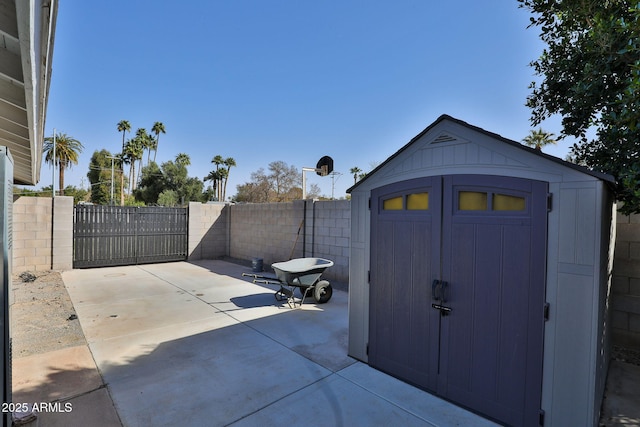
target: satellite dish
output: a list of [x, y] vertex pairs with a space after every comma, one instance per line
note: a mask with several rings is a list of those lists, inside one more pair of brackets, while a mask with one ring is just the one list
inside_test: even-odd
[[321, 176], [326, 176], [332, 172], [333, 172], [333, 160], [331, 157], [327, 156], [323, 156], [318, 162], [316, 166], [316, 173]]

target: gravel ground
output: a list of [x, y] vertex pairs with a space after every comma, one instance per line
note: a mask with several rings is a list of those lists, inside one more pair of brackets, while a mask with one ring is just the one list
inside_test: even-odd
[[13, 276], [12, 280], [13, 304], [11, 308], [11, 330], [13, 354], [14, 359], [75, 346], [87, 344], [85, 338], [71, 301], [69, 297], [59, 272], [51, 271], [28, 272]]
[[611, 356], [612, 360], [616, 360], [622, 362], [629, 363], [635, 365], [640, 366], [640, 351], [638, 350], [629, 349], [617, 346], [614, 345], [612, 349]]

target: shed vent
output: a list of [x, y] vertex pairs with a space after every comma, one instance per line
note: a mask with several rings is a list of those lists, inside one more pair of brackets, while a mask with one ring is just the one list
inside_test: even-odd
[[431, 142], [433, 144], [447, 142], [451, 142], [456, 140], [456, 138], [448, 134], [441, 134]]

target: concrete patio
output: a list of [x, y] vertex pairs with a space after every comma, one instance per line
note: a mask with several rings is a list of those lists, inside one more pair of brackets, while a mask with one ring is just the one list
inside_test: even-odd
[[[90, 352], [76, 346], [57, 357], [66, 359], [67, 368], [52, 369], [39, 355], [40, 375], [44, 384], [53, 382], [52, 376], [79, 374], [80, 382], [64, 401], [73, 402], [73, 413], [41, 414], [41, 425], [86, 425], [93, 418], [102, 425], [147, 426], [200, 425], [269, 426], [289, 425], [348, 426], [402, 425], [407, 426], [489, 426], [493, 423], [375, 370], [347, 356], [347, 293], [336, 290], [328, 304], [318, 305], [312, 300], [299, 309], [292, 309], [274, 299], [274, 286], [258, 285], [242, 278], [240, 273], [251, 271], [246, 267], [222, 261], [202, 261], [66, 271], [63, 278], [85, 334]], [[47, 388], [34, 386], [41, 393]]]

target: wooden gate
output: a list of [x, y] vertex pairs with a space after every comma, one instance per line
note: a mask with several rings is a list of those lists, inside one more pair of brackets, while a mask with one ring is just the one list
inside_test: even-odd
[[77, 205], [74, 210], [74, 253], [73, 268], [82, 268], [150, 263], [187, 260], [188, 240], [188, 214], [186, 208], [101, 206], [97, 205]]

